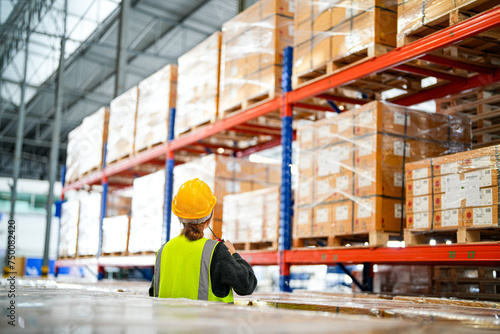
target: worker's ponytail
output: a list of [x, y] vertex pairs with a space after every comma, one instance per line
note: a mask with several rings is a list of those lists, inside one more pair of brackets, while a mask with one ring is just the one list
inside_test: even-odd
[[180, 233], [185, 235], [188, 240], [195, 241], [201, 239], [204, 235], [204, 231], [205, 223], [197, 224], [192, 224], [187, 223], [183, 225], [185, 226], [184, 227]]

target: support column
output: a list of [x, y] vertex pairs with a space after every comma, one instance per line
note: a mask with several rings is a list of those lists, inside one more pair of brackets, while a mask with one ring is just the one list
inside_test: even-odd
[[[29, 48], [29, 43], [31, 23], [31, 13], [28, 16], [28, 22], [26, 31], [25, 48], [25, 52], [23, 66], [23, 76], [21, 84], [20, 101], [18, 120], [17, 127], [13, 168], [13, 181], [11, 187], [11, 202], [9, 220], [14, 220], [15, 216], [15, 204], [17, 196], [17, 186], [19, 175], [21, 159], [22, 159], [22, 148], [24, 135], [25, 115], [26, 111], [25, 100], [26, 87], [27, 67]], [[8, 254], [6, 249], [4, 268], [4, 275], [10, 270], [8, 266]], [[30, 13], [32, 4], [30, 0], [28, 7], [28, 13]], [[6, 241], [8, 246], [8, 236]]]
[[[174, 158], [174, 152], [169, 149], [167, 153], [165, 169], [166, 174], [165, 191], [164, 216], [164, 224], [163, 228], [165, 235], [163, 242], [165, 243], [170, 240], [171, 214], [171, 208], [173, 193], [173, 180]], [[175, 120], [176, 108], [170, 108], [169, 123], [168, 142], [171, 142], [174, 138]]]
[[125, 91], [125, 79], [127, 63], [128, 55], [127, 51], [128, 45], [129, 28], [130, 6], [130, 0], [122, 0], [121, 4], [118, 41], [116, 64], [115, 89], [115, 97], [119, 95]]
[[[56, 205], [56, 211], [55, 216], [59, 218], [57, 232], [56, 257], [56, 261], [57, 260], [59, 255], [60, 237], [61, 220], [62, 214], [62, 206], [64, 202], [64, 191], [65, 181], [66, 167], [64, 164], [61, 168], [61, 171], [60, 180], [62, 187], [63, 191], [62, 189], [60, 200], [55, 203]], [[54, 273], [57, 278], [58, 275], [58, 268], [56, 264], [54, 267]]]
[[64, 60], [66, 37], [67, 5], [67, 0], [65, 0], [64, 5], [63, 34], [61, 38], [59, 64], [57, 75], [57, 84], [55, 98], [55, 112], [53, 124], [53, 128], [49, 164], [49, 188], [46, 212], [46, 223], [45, 242], [43, 255], [42, 272], [42, 277], [47, 277], [49, 270], [49, 257], [50, 239], [52, 219], [52, 207], [54, 203], [54, 184], [56, 180], [56, 175], [58, 167], [60, 140], [61, 118], [62, 118], [64, 81], [63, 75], [64, 73]]
[[285, 256], [285, 251], [291, 248], [292, 199], [291, 178], [292, 151], [293, 131], [292, 127], [293, 115], [293, 109], [291, 104], [287, 100], [287, 94], [291, 89], [292, 64], [293, 58], [293, 48], [287, 46], [284, 50], [284, 55], [282, 77], [282, 85], [283, 103], [281, 112], [282, 122], [281, 137], [282, 151], [282, 173], [280, 201], [279, 245], [279, 256], [280, 278], [279, 283], [280, 291], [291, 292], [290, 283], [290, 264], [286, 262]]
[[373, 264], [371, 263], [363, 263], [363, 280], [362, 284], [364, 288], [364, 291], [372, 292], [373, 290]]

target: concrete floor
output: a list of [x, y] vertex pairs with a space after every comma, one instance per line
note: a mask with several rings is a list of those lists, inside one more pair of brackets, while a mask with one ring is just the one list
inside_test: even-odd
[[[395, 333], [442, 334], [491, 333], [489, 332], [453, 326], [424, 325], [414, 322], [376, 319], [357, 316], [346, 316], [327, 313], [265, 309], [177, 299], [173, 300], [152, 298], [146, 295], [150, 283], [106, 282], [91, 284], [59, 283], [49, 280], [18, 280], [15, 286], [15, 297], [8, 298], [10, 286], [4, 278], [0, 283], [0, 306], [1, 310], [0, 333], [178, 333], [349, 333]], [[9, 307], [13, 299], [15, 304], [15, 326], [9, 325]]]

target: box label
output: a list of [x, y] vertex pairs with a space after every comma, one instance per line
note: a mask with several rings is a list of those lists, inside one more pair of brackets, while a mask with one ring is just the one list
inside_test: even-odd
[[405, 155], [405, 157], [410, 157], [410, 143], [406, 143], [406, 146], [403, 141], [395, 141], [394, 144], [394, 155], [401, 156]]
[[428, 212], [424, 212], [422, 213], [416, 213], [414, 216], [414, 225], [413, 223], [414, 228], [429, 228], [429, 214]]
[[357, 174], [358, 180], [358, 187], [368, 187], [372, 185], [372, 181], [374, 181], [374, 180], [372, 176], [372, 172], [370, 171], [364, 171]]
[[357, 146], [358, 144], [358, 149], [359, 155], [360, 157], [365, 156], [372, 154], [373, 150], [373, 140], [371, 136], [370, 138], [363, 140], [358, 141]]
[[299, 188], [300, 196], [303, 197], [308, 197], [310, 196], [311, 188], [310, 183], [308, 182], [299, 182]]
[[301, 140], [301, 143], [307, 143], [312, 142], [313, 138], [313, 132], [309, 130], [301, 132], [300, 136]]
[[330, 131], [330, 125], [324, 125], [320, 127], [319, 128], [318, 132], [318, 136], [321, 140], [322, 139], [333, 137], [333, 135]]
[[424, 179], [420, 180], [414, 181], [413, 186], [414, 186], [413, 193], [414, 196], [418, 196], [425, 195], [429, 194], [429, 179]]
[[226, 184], [226, 192], [229, 193], [240, 193], [241, 191], [241, 186], [240, 182], [234, 181], [227, 181]]
[[309, 212], [307, 211], [301, 211], [299, 212], [298, 223], [300, 225], [305, 225], [310, 223], [309, 220]]
[[441, 165], [441, 174], [453, 174], [458, 172], [458, 163], [456, 162], [451, 162], [453, 163], [448, 163]]
[[[405, 116], [403, 113], [395, 112], [394, 113], [394, 123], [398, 125], [405, 125]], [[409, 116], [410, 115], [406, 116], [407, 126], [410, 126], [410, 118]]]
[[471, 166], [474, 168], [478, 168], [487, 167], [491, 165], [491, 156], [487, 155], [489, 156], [485, 156], [471, 159]]
[[492, 188], [489, 188], [485, 189], [481, 189], [480, 192], [480, 206], [489, 206], [493, 205], [493, 193]]
[[459, 214], [458, 210], [445, 210], [443, 211], [442, 212], [442, 220], [441, 224], [443, 227], [448, 226], [458, 226], [459, 217], [458, 212]]
[[240, 164], [235, 161], [230, 161], [226, 163], [226, 169], [231, 172], [241, 172], [241, 164]]
[[295, 28], [293, 24], [289, 24], [291, 25], [288, 25], [288, 32], [289, 36], [293, 37], [294, 35], [294, 28]]
[[395, 218], [402, 218], [402, 204], [400, 203], [395, 203]]
[[422, 212], [429, 211], [429, 196], [424, 196], [420, 197], [414, 197], [414, 204], [413, 211], [416, 212]]
[[325, 208], [321, 209], [317, 209], [316, 212], [316, 223], [324, 223], [328, 222], [328, 212], [329, 210]]
[[417, 179], [428, 178], [428, 168], [421, 168], [413, 171], [413, 180]]
[[492, 208], [474, 208], [473, 211], [473, 225], [492, 225], [493, 221]]
[[395, 172], [394, 175], [394, 186], [397, 187], [402, 187], [403, 185], [403, 173]]
[[348, 220], [349, 214], [349, 208], [347, 205], [343, 205], [336, 208], [336, 219], [337, 221], [342, 220]]
[[290, 12], [294, 13], [295, 11], [295, 2], [293, 1], [288, 1], [289, 8], [289, 12]]
[[372, 213], [372, 204], [369, 202], [358, 202], [358, 207], [357, 214], [358, 218], [366, 218], [371, 217]]
[[343, 118], [338, 121], [338, 131], [339, 133], [343, 132], [347, 130], [351, 127], [351, 119], [349, 118]]
[[350, 176], [347, 175], [343, 176], [337, 177], [336, 182], [336, 188], [340, 190], [344, 190], [348, 189], [349, 185], [349, 177]]
[[359, 125], [369, 125], [373, 126], [373, 111], [371, 110], [367, 110], [362, 112], [359, 114]]
[[330, 188], [328, 180], [320, 180], [316, 182], [316, 185], [317, 193], [323, 195], [328, 193], [330, 189], [328, 188]]
[[465, 173], [465, 179], [473, 179], [478, 180], [480, 188], [481, 187], [487, 187], [492, 185], [493, 183], [492, 174], [492, 170], [490, 169], [485, 169], [487, 170], [482, 170], [473, 172]]
[[338, 161], [344, 161], [349, 159], [351, 149], [350, 145], [340, 145], [337, 150], [336, 154], [338, 158]]
[[340, 166], [338, 162], [337, 163], [338, 156], [335, 149], [331, 149], [327, 150], [323, 150], [319, 152], [317, 156], [318, 164], [318, 176], [324, 176], [339, 173], [340, 171]]

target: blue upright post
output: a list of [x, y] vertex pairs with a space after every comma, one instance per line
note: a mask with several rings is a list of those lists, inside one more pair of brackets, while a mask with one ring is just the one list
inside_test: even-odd
[[[173, 180], [174, 158], [174, 152], [169, 150], [167, 154], [166, 164], [165, 169], [166, 174], [165, 191], [164, 216], [164, 224], [163, 228], [165, 232], [165, 238], [164, 242], [168, 242], [170, 239], [171, 213], [171, 208], [173, 188]], [[175, 116], [176, 110], [174, 107], [170, 109], [169, 122], [168, 142], [172, 141], [174, 138], [175, 120]]]
[[280, 291], [291, 292], [290, 283], [290, 265], [285, 262], [284, 251], [291, 249], [291, 230], [292, 204], [291, 175], [292, 151], [293, 129], [292, 130], [293, 112], [292, 107], [287, 101], [287, 93], [292, 90], [291, 86], [293, 51], [293, 47], [286, 47], [284, 50], [284, 55], [282, 77], [282, 86], [283, 102], [281, 115], [282, 119], [281, 143], [282, 145], [282, 176], [280, 202], [280, 216], [279, 243]]
[[[56, 211], [55, 216], [59, 218], [57, 233], [56, 254], [56, 259], [58, 258], [59, 254], [60, 235], [60, 231], [62, 212], [62, 205], [64, 202], [64, 191], [62, 191], [61, 194], [60, 200], [55, 202], [56, 207]], [[66, 167], [64, 164], [61, 168], [60, 182], [61, 182], [62, 187], [63, 189], [65, 185], [65, 181]], [[58, 275], [58, 267], [54, 265], [54, 273], [57, 278]]]
[[[101, 209], [99, 229], [99, 238], [98, 257], [100, 257], [102, 253], [103, 226], [103, 221], [106, 216], [107, 205], [108, 185], [108, 181], [107, 177], [105, 173], [106, 164], [107, 150], [107, 141], [104, 146], [104, 150], [102, 166], [103, 175], [102, 178], [101, 183], [103, 187], [102, 193], [101, 204]], [[103, 278], [98, 275], [99, 279]]]

